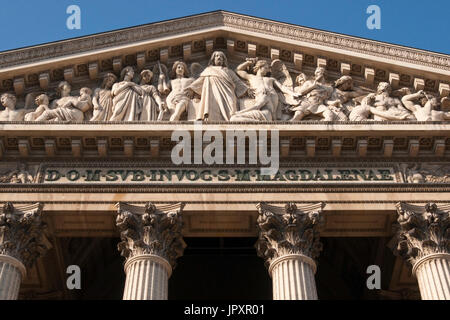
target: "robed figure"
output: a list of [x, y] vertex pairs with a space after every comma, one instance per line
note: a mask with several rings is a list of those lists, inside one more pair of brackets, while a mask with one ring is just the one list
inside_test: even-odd
[[92, 100], [94, 108], [93, 116], [90, 121], [108, 121], [112, 117], [113, 111], [113, 99], [111, 89], [114, 84], [117, 80], [117, 76], [112, 73], [107, 73], [104, 78], [101, 88], [97, 88], [94, 93]]
[[109, 121], [137, 121], [142, 111], [142, 106], [141, 97], [143, 94], [141, 87], [132, 81], [134, 76], [134, 69], [131, 67], [127, 67], [122, 70], [121, 75], [122, 82], [115, 83], [112, 88], [113, 105], [114, 103], [113, 113]]
[[238, 111], [238, 99], [247, 93], [251, 94], [248, 88], [231, 69], [228, 68], [226, 56], [223, 52], [217, 51], [212, 54], [208, 67], [201, 73], [199, 78], [192, 83], [186, 90], [187, 94], [192, 98], [194, 92], [201, 97], [197, 112], [197, 120], [220, 121], [229, 121], [232, 115]]

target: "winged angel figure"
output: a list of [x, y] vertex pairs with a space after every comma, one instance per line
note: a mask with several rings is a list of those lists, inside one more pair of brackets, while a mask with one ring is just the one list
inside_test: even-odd
[[[170, 76], [165, 65], [159, 63], [154, 67], [155, 78], [157, 82], [155, 84], [162, 95], [167, 96], [166, 99], [167, 109], [163, 110], [163, 112], [170, 112], [170, 121], [179, 121], [184, 113], [189, 113], [190, 110], [194, 109], [194, 101], [190, 99], [186, 93], [186, 88], [196, 80], [204, 69], [199, 63], [192, 63], [189, 69], [185, 62], [181, 61], [177, 61], [173, 64]], [[163, 116], [161, 113], [158, 119], [162, 120]]]
[[[285, 104], [297, 104], [299, 103], [295, 100], [301, 96], [292, 90], [293, 83], [288, 71], [284, 65], [280, 60], [274, 60], [270, 66], [268, 60], [260, 60], [257, 58], [247, 58], [245, 62], [241, 64], [237, 67], [236, 72], [240, 78], [248, 81], [255, 94], [255, 99], [247, 102], [244, 108], [232, 115], [230, 121], [270, 121], [278, 119], [281, 113], [280, 105]], [[276, 77], [268, 77], [267, 75], [272, 70], [272, 74]]]

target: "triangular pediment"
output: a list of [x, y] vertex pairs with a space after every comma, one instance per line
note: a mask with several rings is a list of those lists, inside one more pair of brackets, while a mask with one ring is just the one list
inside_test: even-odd
[[[307, 157], [314, 156], [317, 148], [334, 157], [348, 151], [351, 157], [365, 156], [372, 146], [384, 155], [418, 155], [419, 142], [425, 155], [442, 156], [448, 153], [450, 141], [447, 137], [450, 115], [450, 56], [432, 52], [222, 11], [208, 13], [4, 52], [0, 53], [0, 94], [11, 93], [18, 100], [10, 118], [7, 110], [0, 110], [0, 127], [5, 135], [0, 141], [0, 152], [10, 157], [48, 154], [47, 156], [63, 155], [78, 157], [82, 155], [103, 156], [117, 152], [118, 157], [131, 156], [137, 147], [157, 157], [160, 142], [164, 153], [170, 149], [170, 134], [173, 129], [195, 130], [194, 120], [204, 120], [210, 129], [224, 130], [223, 121], [229, 122], [226, 128], [278, 129], [282, 132], [286, 157], [291, 153], [289, 145], [298, 144], [299, 153]], [[260, 110], [232, 119], [235, 114], [255, 106], [257, 98], [252, 98], [249, 92], [238, 88], [224, 99], [227, 110], [215, 119], [203, 111], [209, 107], [220, 110], [218, 100], [204, 102], [200, 87], [187, 99], [186, 91], [180, 90], [183, 97], [170, 98], [168, 91], [164, 94], [153, 80], [154, 87], [161, 100], [147, 102], [149, 117], [133, 103], [125, 107], [126, 111], [118, 117], [109, 116], [96, 119], [95, 93], [101, 89], [106, 75], [115, 74], [115, 85], [122, 83], [121, 73], [129, 65], [136, 71], [132, 80], [136, 86], [143, 86], [140, 73], [146, 69], [152, 70], [156, 81], [159, 65], [170, 72], [176, 61], [184, 61], [192, 73], [192, 66], [196, 64], [202, 70], [207, 67], [214, 51], [223, 51], [228, 61], [230, 74], [253, 90], [252, 84], [236, 70], [248, 59], [256, 58], [267, 61], [273, 68], [274, 62], [285, 67], [291, 93], [298, 92], [297, 100], [290, 100], [274, 87], [273, 96], [279, 95], [277, 104], [260, 106]], [[314, 103], [309, 96], [311, 91], [303, 90], [296, 78], [302, 74], [313, 83], [317, 67], [322, 67], [325, 71], [322, 93], [329, 89], [332, 94]], [[402, 105], [402, 97], [422, 91], [425, 96], [414, 102], [423, 104], [436, 98], [439, 104], [421, 115]], [[363, 99], [376, 92], [379, 83], [389, 83], [392, 91], [386, 103], [363, 105]], [[89, 111], [71, 109], [81, 100], [80, 89], [86, 87], [92, 90]], [[43, 118], [44, 110], [39, 111], [34, 98], [43, 93], [48, 94], [52, 117]], [[66, 101], [57, 95], [58, 87], [64, 80], [70, 84], [71, 91], [66, 97], [74, 103], [66, 110], [64, 105]], [[108, 97], [110, 113], [121, 108], [112, 97], [114, 89], [110, 85], [102, 97]], [[177, 101], [188, 100], [181, 118], [173, 120]], [[339, 89], [335, 81], [346, 77], [353, 81], [353, 89]], [[256, 64], [255, 60], [245, 69], [251, 74]], [[168, 106], [160, 119], [162, 101]], [[24, 116], [32, 113], [39, 114], [30, 120]], [[385, 108], [379, 112], [368, 107]], [[135, 100], [142, 100], [146, 95], [142, 94]]]
[[450, 57], [447, 55], [329, 32], [223, 11], [212, 12], [73, 39], [66, 40], [0, 53], [0, 92], [14, 91], [19, 97], [37, 89], [47, 90], [56, 87], [58, 82], [64, 80], [72, 82], [100, 81], [102, 74], [112, 72], [119, 74], [121, 69], [130, 64], [140, 69], [153, 66], [158, 60], [169, 65], [177, 60], [206, 63], [214, 50], [223, 50], [235, 65], [247, 57], [257, 56], [261, 58], [282, 60], [294, 76], [301, 71], [311, 75], [317, 65], [326, 66], [328, 77], [332, 80], [344, 74], [351, 75], [355, 81], [362, 83], [369, 87], [374, 87], [377, 82], [384, 81], [390, 82], [395, 87], [409, 87], [448, 94], [448, 86], [450, 82]]

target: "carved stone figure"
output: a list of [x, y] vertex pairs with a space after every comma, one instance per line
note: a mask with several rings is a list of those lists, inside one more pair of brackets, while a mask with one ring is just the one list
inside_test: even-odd
[[153, 76], [153, 72], [146, 69], [141, 72], [141, 88], [143, 92], [142, 101], [142, 112], [140, 116], [140, 120], [145, 121], [153, 121], [162, 120], [163, 113], [166, 109], [166, 104], [161, 98], [155, 86], [151, 84]]
[[24, 163], [19, 162], [16, 169], [5, 172], [0, 176], [0, 183], [24, 184], [31, 183], [35, 180], [34, 179], [33, 175], [29, 173], [27, 169], [27, 165]]
[[[443, 121], [450, 120], [450, 113], [447, 106], [444, 105], [449, 102], [447, 102], [449, 97], [446, 97], [442, 98], [440, 102], [435, 96], [429, 95], [427, 97], [428, 101], [424, 103], [426, 108], [428, 103], [429, 104], [428, 108], [431, 108], [431, 120], [434, 121]], [[441, 110], [434, 110], [440, 105]], [[446, 111], [443, 110], [448, 110]]]
[[[409, 120], [415, 120], [415, 118], [403, 105], [401, 101], [397, 98], [392, 96], [392, 89], [389, 83], [385, 82], [380, 82], [377, 88], [377, 93], [376, 91], [374, 106], [377, 110], [382, 111], [386, 111], [392, 116], [398, 117], [402, 117]], [[383, 116], [378, 115], [374, 114], [374, 120], [381, 121], [391, 120]]]
[[407, 165], [405, 164], [400, 166], [403, 174], [405, 182], [412, 183], [450, 183], [450, 164], [421, 164]]
[[107, 73], [104, 77], [103, 82], [100, 88], [95, 89], [94, 94], [92, 99], [93, 107], [93, 117], [89, 120], [94, 121], [108, 121], [112, 117], [113, 111], [113, 101], [111, 89], [113, 85], [117, 80], [117, 76], [112, 73]]
[[171, 90], [166, 100], [168, 108], [171, 112], [170, 121], [178, 121], [183, 113], [187, 111], [188, 107], [191, 102], [189, 97], [186, 95], [185, 90], [187, 88], [194, 82], [195, 78], [189, 77], [189, 71], [187, 66], [184, 62], [180, 61], [176, 61], [173, 65], [172, 70], [172, 79], [169, 83], [169, 87]]
[[404, 106], [414, 114], [415, 118], [419, 121], [432, 121], [432, 113], [435, 107], [439, 106], [439, 101], [434, 97], [427, 94], [422, 90], [421, 90], [416, 93], [405, 95], [402, 99]]
[[332, 112], [334, 113], [334, 120], [346, 121], [351, 110], [349, 110], [353, 105], [353, 99], [357, 97], [365, 95], [367, 92], [364, 91], [358, 88], [355, 88], [353, 84], [353, 80], [351, 76], [345, 75], [336, 80], [334, 84], [334, 89], [330, 98], [327, 102], [327, 104]]
[[294, 115], [290, 121], [300, 121], [306, 116], [311, 114], [319, 116], [325, 120], [330, 121], [334, 119], [334, 113], [327, 107], [326, 102], [331, 96], [333, 89], [331, 86], [326, 84], [324, 76], [325, 72], [325, 68], [318, 67], [315, 72], [315, 76], [314, 80], [306, 80], [296, 92], [302, 95], [303, 98], [298, 106], [292, 107], [290, 111], [294, 111]]
[[1, 111], [0, 114], [0, 121], [20, 121], [24, 120], [25, 110], [16, 110], [17, 99], [15, 95], [9, 93], [5, 93], [1, 95], [0, 99], [1, 103], [5, 108], [5, 110]]
[[52, 102], [50, 110], [44, 111], [35, 121], [74, 121], [78, 122], [84, 120], [84, 112], [86, 112], [92, 108], [92, 103], [90, 95], [92, 91], [88, 88], [81, 88], [79, 97], [70, 96], [71, 91], [71, 87], [69, 83], [63, 80], [58, 86], [57, 90], [60, 98]]
[[112, 88], [113, 106], [113, 113], [109, 121], [137, 121], [142, 111], [142, 104], [141, 97], [144, 93], [141, 87], [137, 84], [133, 82], [134, 72], [133, 67], [129, 66], [123, 69], [121, 73], [121, 82], [114, 84]]
[[295, 85], [294, 92], [299, 93], [300, 93], [300, 89], [305, 82], [307, 81], [307, 77], [304, 73], [300, 73], [296, 78], [295, 81]]
[[[248, 81], [255, 94], [255, 100], [252, 106], [239, 111], [232, 115], [230, 121], [269, 121], [277, 119], [277, 111], [279, 103], [279, 96], [275, 88], [277, 88], [282, 92], [290, 95], [295, 98], [301, 96], [284, 86], [274, 78], [265, 76], [270, 72], [270, 65], [266, 60], [248, 59], [237, 67], [236, 72], [240, 77]], [[252, 66], [256, 75], [247, 72], [246, 70]]]
[[350, 113], [349, 118], [350, 121], [371, 121], [375, 119], [370, 118], [372, 115], [377, 116], [381, 119], [390, 120], [404, 120], [409, 115], [406, 113], [402, 113], [398, 116], [387, 111], [383, 111], [378, 109], [374, 106], [376, 102], [376, 93], [372, 93], [364, 97], [360, 105], [356, 106]]
[[35, 111], [27, 113], [24, 118], [25, 121], [34, 121], [46, 111], [50, 111], [49, 102], [49, 97], [45, 94], [41, 94], [35, 98], [35, 104], [37, 107]]
[[225, 121], [229, 121], [232, 114], [237, 113], [237, 99], [247, 94], [253, 98], [253, 93], [228, 66], [227, 60], [225, 55], [222, 51], [217, 51], [212, 54], [208, 67], [201, 73], [199, 78], [192, 83], [186, 90], [188, 97], [193, 98], [194, 93], [198, 94], [201, 98], [197, 116], [197, 120]]

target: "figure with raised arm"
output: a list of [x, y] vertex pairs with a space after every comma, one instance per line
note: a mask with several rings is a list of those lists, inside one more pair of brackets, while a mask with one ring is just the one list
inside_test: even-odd
[[294, 115], [290, 121], [300, 121], [306, 116], [311, 114], [316, 115], [327, 121], [330, 121], [334, 119], [334, 113], [331, 111], [326, 102], [330, 98], [333, 91], [333, 88], [325, 83], [325, 69], [322, 67], [316, 67], [314, 80], [306, 80], [299, 88], [295, 90], [297, 93], [301, 94], [303, 98], [299, 105], [293, 107], [289, 110], [294, 111]]
[[[259, 60], [255, 58], [249, 58], [247, 61], [239, 65], [236, 70], [239, 77], [248, 81], [255, 94], [255, 99], [253, 105], [237, 112], [231, 117], [231, 121], [269, 121], [276, 120], [277, 110], [279, 103], [279, 96], [275, 88], [276, 88], [285, 94], [291, 95], [293, 99], [301, 95], [295, 93], [290, 89], [281, 84], [277, 79], [266, 76], [271, 70], [269, 62], [265, 60]], [[255, 74], [247, 72], [250, 67]]]
[[409, 114], [396, 115], [391, 113], [387, 111], [380, 110], [374, 106], [376, 102], [376, 93], [371, 93], [362, 99], [361, 105], [356, 106], [350, 113], [349, 118], [350, 121], [374, 121], [369, 117], [373, 116], [377, 116], [383, 119], [388, 120], [404, 120]]
[[[390, 84], [386, 82], [380, 82], [377, 87], [377, 93], [376, 91], [374, 106], [380, 111], [387, 112], [393, 116], [400, 117], [409, 120], [415, 120], [415, 118], [408, 109], [405, 108], [402, 103], [398, 98], [392, 96], [392, 89]], [[374, 120], [383, 121], [390, 120], [389, 118], [375, 114], [374, 115]]]
[[433, 96], [426, 93], [422, 90], [417, 91], [419, 92], [403, 96], [402, 101], [405, 107], [413, 113], [417, 121], [426, 121], [441, 120], [445, 120], [445, 117], [439, 117], [445, 114], [441, 111], [433, 110], [439, 106], [439, 102], [437, 98]]

